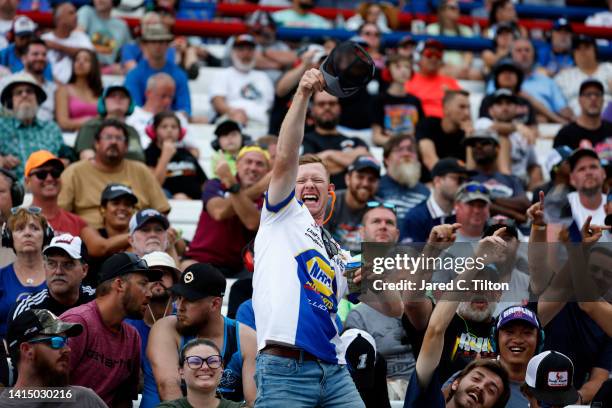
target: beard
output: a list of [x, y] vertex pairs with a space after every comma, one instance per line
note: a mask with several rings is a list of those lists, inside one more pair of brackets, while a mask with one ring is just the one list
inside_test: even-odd
[[484, 156], [474, 157], [475, 162], [479, 165], [483, 166], [487, 166], [495, 162], [498, 156], [494, 155], [482, 155]]
[[190, 324], [186, 324], [177, 319], [176, 325], [176, 329], [179, 334], [184, 337], [195, 336], [197, 335], [202, 327], [206, 326], [208, 319], [204, 317], [202, 320]]
[[476, 322], [484, 322], [490, 319], [492, 316], [497, 304], [496, 302], [489, 302], [487, 308], [484, 310], [474, 310], [471, 306], [470, 302], [464, 302], [459, 303], [456, 313], [464, 319]]
[[421, 176], [421, 169], [419, 161], [411, 161], [407, 162], [403, 162], [399, 164], [388, 167], [388, 172], [393, 179], [400, 184], [412, 188], [418, 183]]
[[256, 62], [254, 57], [250, 62], [246, 63], [242, 62], [233, 52], [231, 56], [233, 66], [239, 71], [244, 72], [248, 72], [252, 70], [255, 66]]
[[326, 120], [318, 118], [314, 118], [316, 126], [326, 130], [334, 130], [338, 124], [339, 122], [339, 117], [335, 117], [332, 119]]
[[38, 373], [43, 384], [48, 387], [66, 387], [69, 383], [69, 370], [67, 369], [64, 371], [57, 370], [55, 366], [45, 359], [40, 358], [38, 354], [34, 360], [34, 364], [35, 372]]
[[21, 121], [28, 121], [33, 120], [36, 116], [38, 109], [36, 106], [21, 106], [14, 109], [14, 114], [17, 119]]
[[141, 305], [136, 305], [133, 297], [130, 291], [129, 286], [123, 298], [122, 304], [126, 314], [127, 318], [138, 320], [143, 319], [144, 315], [141, 308]]

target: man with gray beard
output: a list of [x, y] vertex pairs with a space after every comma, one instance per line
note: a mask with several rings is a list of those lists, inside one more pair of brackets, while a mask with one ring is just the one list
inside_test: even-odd
[[262, 136], [267, 133], [269, 118], [269, 112], [272, 106], [274, 98], [274, 86], [269, 77], [263, 72], [254, 69], [256, 60], [255, 47], [255, 39], [250, 35], [244, 34], [236, 37], [233, 44], [231, 54], [232, 66], [226, 68], [219, 73], [211, 84], [209, 92], [212, 105], [218, 115], [226, 119], [230, 119], [249, 128], [249, 134], [256, 137]]
[[419, 182], [421, 175], [421, 165], [418, 159], [417, 155], [415, 138], [407, 135], [395, 137], [388, 141], [384, 147], [383, 156], [387, 174], [381, 178], [377, 195], [384, 201], [392, 203], [396, 206], [398, 225], [403, 225], [408, 212], [417, 205], [428, 198], [430, 194], [429, 189], [423, 184]]
[[[493, 315], [498, 303], [488, 300], [486, 296], [476, 295], [469, 301], [460, 302], [456, 312], [444, 333], [444, 344], [438, 372], [440, 381], [444, 382], [454, 373], [461, 370], [470, 362], [478, 357], [483, 358], [493, 358], [495, 354], [490, 343], [491, 328], [494, 322]], [[433, 299], [423, 293], [406, 298], [404, 305], [404, 315], [401, 320], [410, 341], [415, 359], [417, 359], [429, 320], [435, 306]], [[450, 237], [455, 237], [460, 224], [445, 224], [433, 227], [427, 243], [437, 246], [449, 241]]]
[[63, 141], [60, 129], [54, 122], [38, 120], [36, 116], [40, 105], [46, 100], [47, 96], [45, 92], [31, 75], [27, 73], [18, 73], [9, 77], [0, 95], [0, 101], [3, 107], [10, 113], [0, 118], [0, 167], [13, 170], [18, 178], [22, 179], [24, 175], [24, 165], [31, 154], [39, 150], [47, 150], [57, 156]]

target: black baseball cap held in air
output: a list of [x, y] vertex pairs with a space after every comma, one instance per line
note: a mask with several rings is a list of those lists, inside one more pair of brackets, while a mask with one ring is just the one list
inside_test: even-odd
[[180, 278], [179, 282], [171, 287], [170, 290], [173, 294], [181, 296], [190, 301], [195, 301], [208, 296], [212, 296], [223, 297], [226, 289], [226, 280], [223, 274], [217, 268], [210, 264], [206, 263], [196, 263], [185, 269]]
[[337, 45], [323, 62], [320, 68], [325, 81], [325, 90], [329, 93], [339, 98], [345, 98], [354, 94], [367, 85], [374, 78], [375, 67], [372, 59], [362, 46], [352, 41], [346, 41]]

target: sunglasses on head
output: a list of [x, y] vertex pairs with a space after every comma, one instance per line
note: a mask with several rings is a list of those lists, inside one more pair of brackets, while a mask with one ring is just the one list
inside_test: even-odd
[[484, 185], [480, 184], [469, 184], [464, 187], [464, 191], [468, 192], [469, 193], [479, 192], [485, 194], [489, 194], [489, 191]]
[[43, 170], [32, 172], [31, 171], [30, 176], [34, 176], [40, 180], [41, 181], [45, 180], [49, 174], [55, 179], [59, 178], [62, 172], [62, 170], [58, 168], [54, 168], [50, 170]]
[[33, 206], [29, 206], [31, 207], [15, 207], [11, 208], [11, 215], [15, 215], [21, 211], [24, 211], [30, 213], [28, 214], [38, 215], [42, 212], [41, 208]]
[[396, 205], [392, 203], [388, 202], [384, 202], [372, 200], [374, 201], [368, 201], [367, 206], [370, 209], [381, 207], [382, 207], [386, 208], [390, 210], [395, 214], [396, 212]]
[[44, 343], [50, 346], [52, 349], [57, 350], [62, 348], [66, 346], [67, 340], [67, 338], [62, 336], [53, 336], [51, 337], [47, 337], [35, 339], [29, 341], [30, 344], [39, 343]]

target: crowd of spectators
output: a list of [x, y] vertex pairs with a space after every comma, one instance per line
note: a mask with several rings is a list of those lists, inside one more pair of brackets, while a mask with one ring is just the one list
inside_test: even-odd
[[[612, 400], [612, 271], [612, 65], [599, 54], [604, 40], [578, 33], [568, 18], [555, 19], [543, 37], [521, 22], [513, 0], [486, 1], [473, 15], [487, 17], [486, 26], [462, 24], [462, 0], [441, 0], [432, 5], [430, 20], [393, 44], [384, 37], [400, 30], [400, 8], [390, 3], [313, 0], [260, 0], [260, 5], [283, 6], [277, 11], [258, 10], [244, 18], [246, 32], [224, 39], [222, 56], [210, 51], [207, 39], [173, 34], [179, 1], [153, 0], [134, 30], [117, 13], [117, 1], [97, 0], [77, 8], [71, 1], [52, 2], [52, 28], [46, 30], [19, 10], [16, 0], [0, 0], [0, 387], [67, 387], [82, 407], [126, 407], [139, 398], [141, 407], [243, 407], [269, 400], [270, 385], [279, 387], [279, 396], [309, 392], [267, 381], [259, 366], [295, 354], [264, 352], [280, 322], [262, 324], [262, 281], [254, 282], [255, 246], [272, 252], [293, 249], [295, 241], [279, 242], [289, 217], [311, 224], [304, 236], [326, 248], [350, 263], [366, 258], [363, 243], [397, 245], [443, 260], [503, 253], [484, 270], [509, 289], [495, 298], [479, 292], [467, 300], [433, 290], [401, 291], [398, 307], [380, 308], [356, 297], [352, 285], [366, 285], [366, 268], [345, 278], [326, 257], [314, 258], [298, 271], [303, 288], [330, 297], [348, 288], [349, 296], [316, 305], [297, 298], [290, 301], [333, 323], [321, 347], [335, 341], [334, 365], [344, 359], [365, 407], [390, 407], [390, 401], [404, 401], [404, 407], [552, 407]], [[346, 29], [373, 61], [373, 80], [348, 98], [337, 98], [331, 89], [316, 90], [303, 105], [304, 85], [340, 41], [336, 39], [284, 41], [277, 36], [279, 27], [319, 30]], [[300, 134], [300, 172], [288, 200], [269, 200], [274, 181], [291, 174], [287, 150]], [[193, 214], [194, 236], [187, 236], [169, 220], [173, 202], [201, 203], [201, 212]], [[474, 275], [422, 266], [416, 275], [441, 286]], [[205, 72], [210, 116], [204, 116], [192, 95], [194, 81]], [[466, 51], [449, 45], [448, 37], [491, 39], [491, 49]], [[316, 7], [351, 7], [356, 14], [331, 20], [312, 10]], [[612, 11], [602, 11], [586, 19], [589, 26], [610, 26]], [[272, 302], [297, 291], [290, 286], [265, 288]], [[298, 350], [297, 360], [320, 359], [319, 354]], [[313, 328], [287, 323], [281, 329], [308, 332]], [[0, 406], [15, 406], [0, 388]], [[305, 123], [297, 130], [295, 110], [305, 115]], [[558, 127], [555, 135], [542, 134], [543, 125]], [[199, 132], [203, 123], [213, 136], [205, 140]], [[281, 317], [296, 305], [269, 313]], [[427, 34], [427, 40], [417, 41], [412, 34]], [[352, 406], [325, 401], [320, 406]], [[331, 296], [324, 280], [334, 281]]]

